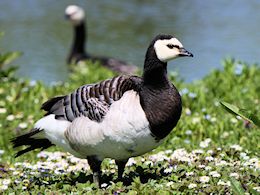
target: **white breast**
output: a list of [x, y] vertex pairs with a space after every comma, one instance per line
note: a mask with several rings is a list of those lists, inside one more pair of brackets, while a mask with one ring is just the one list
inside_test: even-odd
[[157, 142], [151, 135], [149, 127], [149, 123], [141, 106], [139, 95], [134, 91], [127, 91], [119, 101], [114, 102], [111, 106], [109, 111], [101, 123], [94, 122], [85, 117], [81, 117], [73, 121], [65, 133], [67, 139], [73, 149], [82, 156], [97, 155], [100, 159], [108, 157], [120, 160], [121, 159], [126, 159], [132, 156], [135, 156], [143, 154], [157, 147], [162, 142]]

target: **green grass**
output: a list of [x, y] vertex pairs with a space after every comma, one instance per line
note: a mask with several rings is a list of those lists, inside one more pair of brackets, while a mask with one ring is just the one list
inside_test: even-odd
[[161, 146], [150, 153], [131, 159], [131, 163], [126, 167], [124, 183], [117, 181], [117, 169], [113, 161], [106, 159], [103, 163], [102, 189], [98, 189], [91, 181], [91, 172], [86, 161], [77, 159], [67, 154], [54, 151], [61, 151], [61, 149], [54, 147], [45, 152], [39, 153], [39, 151], [32, 152], [16, 159], [13, 157], [15, 153], [10, 143], [11, 138], [26, 131], [32, 127], [34, 122], [45, 114], [40, 109], [41, 104], [49, 98], [58, 95], [69, 93], [81, 85], [94, 82], [111, 77], [113, 73], [93, 63], [89, 66], [81, 65], [78, 69], [73, 68], [69, 81], [65, 83], [58, 83], [48, 86], [40, 82], [17, 78], [12, 71], [0, 70], [0, 148], [4, 154], [0, 154], [0, 191], [7, 194], [14, 192], [24, 194], [59, 194], [64, 193], [83, 194], [92, 193], [110, 194], [114, 193], [143, 194], [192, 194], [196, 193], [201, 194], [215, 193], [222, 194], [230, 193], [239, 194], [249, 193], [256, 194], [260, 192], [260, 160], [259, 156], [260, 146], [260, 129], [252, 124], [248, 125], [241, 118], [231, 115], [222, 108], [219, 102], [224, 101], [249, 110], [260, 115], [260, 66], [250, 65], [229, 59], [223, 62], [223, 70], [216, 70], [201, 80], [191, 83], [186, 83], [170, 75], [171, 79], [182, 94], [183, 106], [183, 111], [181, 119], [176, 127]]

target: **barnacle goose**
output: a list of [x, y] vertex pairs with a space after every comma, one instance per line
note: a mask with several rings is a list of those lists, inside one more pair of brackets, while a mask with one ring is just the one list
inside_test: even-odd
[[98, 183], [101, 175], [101, 164], [104, 158], [114, 158], [118, 167], [118, 178], [121, 179], [123, 174], [125, 165], [129, 158], [143, 154], [152, 150], [162, 143], [164, 139], [176, 125], [181, 115], [182, 105], [181, 98], [176, 88], [169, 80], [167, 76], [167, 63], [168, 61], [181, 56], [186, 56], [193, 57], [191, 53], [184, 49], [183, 45], [174, 37], [170, 35], [157, 35], [152, 41], [147, 50], [144, 63], [144, 69], [142, 77], [126, 75], [117, 76], [111, 79], [105, 80], [95, 84], [87, 84], [80, 87], [70, 94], [53, 98], [44, 103], [41, 108], [47, 112], [44, 117], [36, 122], [33, 129], [28, 133], [18, 136], [12, 140], [13, 146], [17, 147], [25, 145], [29, 147], [18, 152], [15, 156], [19, 156], [36, 148], [45, 149], [53, 145], [59, 146], [76, 157], [88, 159], [89, 164], [93, 172], [93, 181]]
[[75, 5], [70, 5], [66, 8], [65, 12], [65, 16], [72, 24], [74, 28], [74, 38], [71, 50], [67, 60], [68, 65], [69, 64], [74, 63], [78, 63], [79, 61], [86, 60], [98, 61], [102, 65], [112, 70], [113, 71], [120, 73], [133, 73], [137, 71], [137, 67], [133, 65], [127, 63], [118, 59], [101, 56], [94, 56], [90, 54], [85, 51], [85, 43], [87, 38], [85, 26], [85, 14], [84, 10], [80, 7]]

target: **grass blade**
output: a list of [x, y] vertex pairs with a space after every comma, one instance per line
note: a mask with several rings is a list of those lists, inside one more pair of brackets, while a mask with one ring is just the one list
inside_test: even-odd
[[226, 102], [220, 101], [220, 104], [230, 113], [234, 115], [237, 115], [250, 122], [256, 125], [256, 126], [260, 127], [260, 120], [256, 115], [249, 111], [245, 109], [241, 109], [236, 106], [233, 105]]
[[245, 193], [245, 192], [242, 186], [239, 181], [238, 181], [235, 179], [231, 177], [230, 179], [231, 187], [232, 190], [234, 194], [239, 195], [244, 195]]

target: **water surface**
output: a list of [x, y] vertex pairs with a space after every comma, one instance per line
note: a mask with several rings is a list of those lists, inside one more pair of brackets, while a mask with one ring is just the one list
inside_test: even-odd
[[226, 57], [230, 56], [249, 63], [260, 62], [260, 53], [258, 48], [260, 44], [259, 28], [260, 14], [260, 1], [256, 0], [247, 1], [241, 0], [221, 0], [215, 1], [193, 0], [164, 0], [160, 1], [152, 0], [139, 0], [125, 1], [111, 0], [107, 1], [85, 0], [70, 1], [66, 0], [61, 1], [45, 0], [0, 0], [1, 9], [0, 16], [0, 31], [4, 31], [5, 35], [0, 41], [0, 51], [23, 51], [23, 56], [14, 62], [20, 67], [17, 75], [37, 80], [42, 80], [47, 83], [54, 81], [65, 81], [68, 76], [68, 68], [65, 62], [72, 40], [72, 27], [63, 17], [66, 6], [70, 4], [76, 4], [82, 6], [86, 11], [88, 26], [88, 43], [87, 48], [90, 53], [111, 56], [126, 60], [142, 67], [147, 47], [153, 37], [159, 33], [174, 34], [183, 44], [186, 48], [194, 54], [194, 58], [182, 58], [169, 63], [169, 69], [178, 71], [181, 77], [188, 81], [199, 79], [210, 72], [214, 68], [221, 68], [221, 61]]

